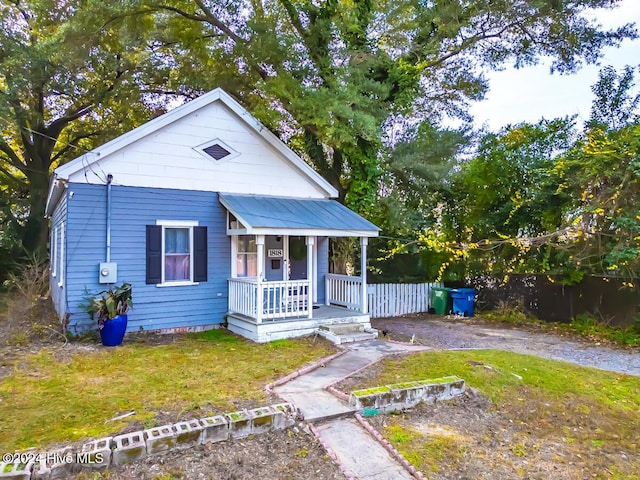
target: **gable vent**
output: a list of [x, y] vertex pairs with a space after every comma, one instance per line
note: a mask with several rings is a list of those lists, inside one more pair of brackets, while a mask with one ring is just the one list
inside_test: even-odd
[[220, 160], [232, 154], [229, 151], [219, 144], [214, 144], [202, 150], [205, 152], [205, 153], [216, 160]]

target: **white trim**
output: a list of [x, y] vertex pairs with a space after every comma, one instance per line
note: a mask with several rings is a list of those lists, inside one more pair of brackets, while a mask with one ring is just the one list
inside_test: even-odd
[[247, 228], [246, 234], [261, 235], [274, 235], [305, 236], [349, 237], [377, 237], [380, 232], [373, 230], [345, 230], [320, 228], [316, 229], [310, 228], [305, 229], [287, 228], [272, 228], [256, 227], [254, 228]]
[[[236, 150], [230, 147], [223, 141], [219, 137], [197, 146], [191, 148], [204, 158], [213, 163], [214, 165], [221, 164], [227, 161], [240, 155]], [[226, 156], [218, 160], [208, 154], [204, 151], [206, 148], [218, 144], [230, 153]]]
[[156, 287], [161, 287], [159, 288], [167, 287], [188, 286], [200, 285], [199, 284], [199, 282], [190, 281], [184, 280], [186, 281], [173, 281], [156, 284]]
[[58, 227], [57, 225], [52, 228], [51, 237], [50, 259], [51, 263], [50, 266], [51, 270], [51, 274], [54, 279], [57, 275], [57, 251], [58, 253], [57, 244], [57, 231]]
[[[161, 276], [162, 282], [157, 284], [156, 287], [163, 287], [186, 286], [199, 285], [199, 283], [193, 281], [194, 273], [194, 240], [193, 227], [199, 226], [199, 221], [195, 220], [156, 220], [156, 226], [162, 226], [161, 241]], [[189, 231], [189, 274], [190, 278], [188, 280], [178, 281], [174, 280], [170, 281], [165, 281], [165, 266], [166, 262], [165, 255], [165, 228], [187, 228]]]
[[89, 169], [93, 164], [137, 141], [148, 136], [169, 125], [215, 102], [219, 101], [233, 112], [254, 132], [265, 140], [278, 152], [297, 170], [305, 176], [330, 198], [339, 197], [336, 189], [275, 135], [271, 132], [228, 94], [219, 87], [174, 109], [112, 140], [57, 168], [54, 175], [56, 179], [68, 180], [70, 176], [85, 169]]
[[65, 223], [61, 221], [60, 228], [60, 278], [58, 284], [59, 288], [64, 286], [65, 259], [64, 255], [65, 249], [65, 245], [64, 241], [65, 237]]
[[237, 262], [238, 244], [237, 246], [238, 239], [238, 235], [233, 235], [230, 237], [231, 241], [231, 278], [237, 278]]
[[160, 225], [168, 227], [181, 227], [185, 228], [199, 226], [199, 220], [156, 220], [156, 225]]
[[312, 259], [313, 267], [312, 288], [313, 296], [312, 300], [314, 304], [318, 302], [318, 277], [317, 273], [318, 265], [318, 243], [316, 237], [313, 247], [313, 261]]

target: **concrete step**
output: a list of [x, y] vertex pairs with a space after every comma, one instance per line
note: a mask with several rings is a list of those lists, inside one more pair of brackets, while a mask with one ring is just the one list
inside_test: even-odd
[[325, 390], [317, 390], [295, 391], [289, 391], [277, 386], [276, 391], [280, 396], [296, 406], [302, 414], [305, 420], [313, 422], [342, 417], [346, 415], [354, 415], [356, 408], [337, 398]]
[[[336, 332], [331, 328], [324, 328], [320, 327], [317, 331], [318, 334], [335, 344], [342, 344], [346, 343], [373, 340], [378, 337], [378, 332], [376, 329], [363, 327], [362, 329], [358, 329], [350, 328], [340, 329]], [[330, 325], [326, 327], [334, 327]]]
[[342, 334], [362, 332], [369, 326], [368, 324], [357, 322], [353, 323], [324, 324], [317, 327], [321, 330], [329, 331], [335, 334]]

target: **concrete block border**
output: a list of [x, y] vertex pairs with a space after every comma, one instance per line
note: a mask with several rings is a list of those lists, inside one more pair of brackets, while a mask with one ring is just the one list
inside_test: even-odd
[[455, 376], [446, 377], [394, 384], [350, 392], [349, 404], [360, 411], [368, 409], [383, 413], [412, 407], [421, 402], [432, 400], [446, 400], [454, 398], [463, 394], [465, 390], [465, 380]]
[[70, 446], [51, 452], [40, 452], [33, 448], [5, 456], [0, 464], [0, 480], [29, 480], [33, 479], [52, 480], [67, 477], [70, 473], [85, 470], [103, 470], [110, 466], [116, 466], [138, 461], [148, 456], [165, 454], [170, 451], [191, 448], [197, 445], [228, 440], [285, 428], [293, 425], [298, 415], [297, 407], [290, 403], [283, 403], [274, 405], [166, 425], [85, 442], [78, 451]]

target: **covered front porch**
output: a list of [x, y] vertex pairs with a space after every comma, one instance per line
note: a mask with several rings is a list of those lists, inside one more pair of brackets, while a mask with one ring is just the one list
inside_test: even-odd
[[[231, 237], [232, 263], [232, 277], [228, 279], [228, 306], [227, 323], [230, 330], [258, 342], [262, 342], [311, 334], [326, 325], [355, 325], [363, 330], [371, 330], [367, 301], [366, 265], [368, 237], [378, 235], [377, 227], [335, 201], [221, 194], [220, 201], [228, 210], [228, 223], [227, 234]], [[357, 236], [360, 240], [360, 276], [338, 275], [329, 273], [328, 245], [329, 237], [340, 237]]]

